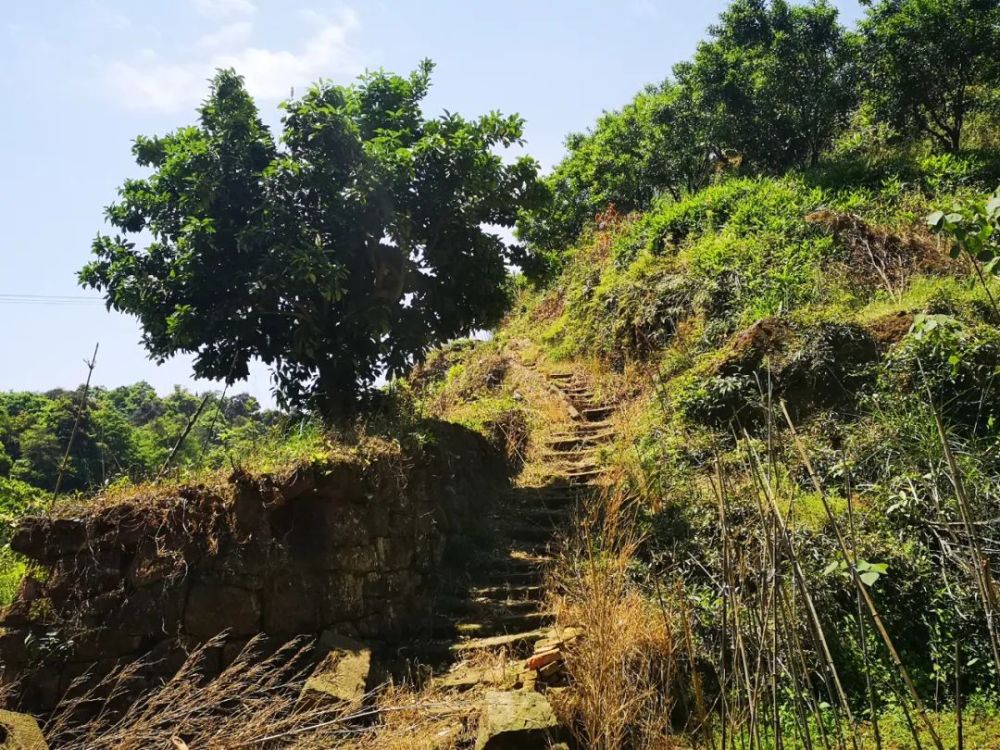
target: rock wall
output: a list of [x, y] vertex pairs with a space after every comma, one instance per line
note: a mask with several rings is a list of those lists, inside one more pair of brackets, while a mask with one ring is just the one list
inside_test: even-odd
[[0, 647], [4, 683], [21, 678], [16, 694], [20, 706], [34, 712], [50, 711], [75, 678], [87, 672], [96, 678], [118, 665], [142, 658], [149, 663], [135, 675], [137, 691], [176, 672], [190, 650], [226, 630], [225, 642], [212, 650], [215, 672], [231, 661], [250, 638], [261, 633], [279, 640], [329, 629], [347, 636], [390, 642], [419, 631], [429, 614], [436, 575], [444, 571], [448, 547], [476, 532], [503, 474], [502, 464], [479, 436], [452, 425], [435, 423], [430, 447], [408, 450], [380, 441], [370, 441], [343, 458], [333, 458], [280, 475], [254, 476], [238, 471], [218, 486], [189, 486], [166, 492], [161, 488], [113, 502], [84, 506], [75, 514], [25, 519], [12, 541], [12, 547], [38, 564], [3, 617]]

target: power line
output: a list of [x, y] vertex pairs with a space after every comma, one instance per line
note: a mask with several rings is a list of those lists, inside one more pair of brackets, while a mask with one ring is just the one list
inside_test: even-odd
[[0, 293], [0, 304], [22, 304], [45, 305], [90, 305], [103, 303], [102, 299], [94, 297], [78, 295], [51, 295], [29, 294]]

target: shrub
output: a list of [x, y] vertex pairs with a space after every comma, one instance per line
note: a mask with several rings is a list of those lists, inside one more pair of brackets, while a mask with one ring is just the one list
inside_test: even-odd
[[883, 380], [883, 388], [899, 393], [927, 393], [948, 422], [966, 431], [995, 430], [1000, 411], [1000, 334], [990, 326], [963, 323], [950, 315], [926, 314], [917, 316], [912, 331], [888, 357]]

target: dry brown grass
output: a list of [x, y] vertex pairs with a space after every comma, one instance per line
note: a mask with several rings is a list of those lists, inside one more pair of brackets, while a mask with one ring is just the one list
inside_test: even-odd
[[122, 667], [86, 690], [69, 690], [76, 696], [63, 700], [46, 725], [45, 734], [51, 746], [66, 750], [138, 750], [186, 748], [190, 750], [318, 750], [336, 747], [354, 750], [448, 750], [466, 745], [475, 729], [476, 702], [473, 695], [455, 697], [428, 686], [419, 690], [410, 686], [383, 685], [356, 704], [307, 705], [299, 701], [300, 691], [315, 662], [313, 643], [308, 639], [292, 640], [267, 657], [265, 638], [253, 639], [227, 669], [212, 679], [205, 678], [205, 668], [225, 639], [222, 635], [193, 652], [179, 672], [165, 684], [134, 701], [126, 700], [126, 691], [143, 673], [148, 664], [139, 661]]
[[875, 277], [881, 287], [895, 299], [899, 299], [907, 280], [918, 273], [945, 273], [957, 266], [943, 253], [930, 235], [926, 232], [898, 231], [871, 225], [859, 216], [822, 209], [807, 215], [805, 221], [822, 227], [835, 236], [847, 249], [849, 256], [844, 265], [844, 270], [849, 278], [861, 285], [870, 285]]
[[684, 670], [684, 629], [675, 611], [664, 600], [652, 601], [632, 580], [628, 572], [642, 540], [635, 531], [629, 502], [622, 493], [611, 492], [592, 508], [580, 525], [582, 530], [553, 579], [554, 587], [561, 592], [556, 600], [560, 623], [567, 625], [584, 624], [585, 636], [568, 648], [566, 665], [571, 687], [556, 703], [581, 746], [598, 750], [661, 750], [680, 746], [670, 727]]
[[[373, 708], [374, 722], [343, 737], [335, 747], [345, 750], [449, 750], [467, 746], [474, 735], [477, 703], [469, 697], [457, 697], [438, 694], [429, 689], [419, 691], [404, 686], [384, 688], [376, 698]], [[300, 742], [287, 746], [292, 750], [325, 750], [332, 746], [322, 744], [322, 738], [305, 737]]]
[[[342, 728], [352, 707], [301, 708], [297, 705], [299, 690], [313, 663], [313, 644], [305, 639], [289, 642], [270, 655], [264, 656], [265, 638], [253, 639], [229, 667], [215, 678], [205, 678], [206, 667], [225, 640], [221, 635], [194, 651], [173, 678], [130, 704], [125, 696], [149, 665], [141, 661], [125, 665], [86, 690], [71, 688], [46, 725], [45, 733], [51, 745], [66, 750], [134, 750], [180, 746], [226, 750], [248, 747], [282, 747], [280, 737], [291, 737], [305, 727], [317, 727], [310, 732], [332, 737]], [[80, 686], [87, 683], [86, 676], [79, 680]]]

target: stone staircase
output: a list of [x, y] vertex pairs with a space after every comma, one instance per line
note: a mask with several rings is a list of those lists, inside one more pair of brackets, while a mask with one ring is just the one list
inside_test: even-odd
[[[493, 549], [472, 565], [464, 582], [441, 598], [434, 630], [438, 652], [450, 656], [451, 668], [435, 679], [439, 686], [460, 692], [481, 685], [504, 689], [530, 688], [536, 677], [526, 672], [526, 660], [537, 647], [554, 639], [554, 614], [546, 608], [543, 585], [547, 569], [554, 560], [562, 537], [570, 529], [578, 506], [595, 492], [603, 475], [599, 451], [612, 439], [612, 406], [598, 402], [587, 385], [571, 373], [544, 373], [552, 390], [564, 400], [572, 420], [569, 428], [548, 437], [541, 458], [544, 481], [536, 485], [513, 488], [499, 501], [491, 519], [495, 533]], [[475, 666], [480, 652], [504, 653], [508, 659], [502, 674]]]

